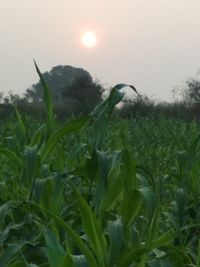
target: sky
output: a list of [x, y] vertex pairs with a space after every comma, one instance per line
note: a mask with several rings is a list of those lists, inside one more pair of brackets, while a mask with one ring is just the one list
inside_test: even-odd
[[[177, 88], [182, 88], [186, 79], [196, 76], [200, 68], [200, 0], [194, 0], [0, 0], [0, 92], [12, 91], [21, 95], [32, 84], [39, 80], [34, 67], [33, 59], [35, 59], [42, 72], [50, 70], [55, 65], [71, 65], [75, 67], [81, 67], [89, 71], [92, 76], [97, 79], [107, 88], [118, 83], [126, 83], [134, 85], [141, 93], [157, 99], [169, 101], [173, 100], [172, 89]], [[83, 46], [80, 41], [82, 33], [87, 30], [93, 30], [97, 36], [97, 45], [90, 49]]]

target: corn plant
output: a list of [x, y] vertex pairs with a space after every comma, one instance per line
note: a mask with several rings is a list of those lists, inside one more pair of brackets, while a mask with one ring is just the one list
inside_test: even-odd
[[116, 105], [124, 98], [121, 90], [127, 84], [119, 84], [113, 87], [108, 97], [87, 116], [71, 119], [60, 125], [54, 119], [50, 91], [36, 63], [36, 69], [41, 81], [47, 113], [46, 123], [33, 122], [18, 111], [17, 107], [14, 108], [16, 118], [5, 123], [0, 130], [0, 245], [0, 267], [85, 267], [139, 267], [200, 266], [199, 232], [199, 149], [198, 124], [188, 125], [182, 121], [166, 120], [162, 118], [158, 121], [134, 118], [120, 122], [111, 119]]

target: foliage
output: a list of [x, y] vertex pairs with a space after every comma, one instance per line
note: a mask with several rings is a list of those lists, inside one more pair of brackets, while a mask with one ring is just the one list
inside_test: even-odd
[[191, 78], [186, 81], [186, 87], [183, 92], [183, 98], [186, 103], [191, 106], [192, 105], [196, 105], [200, 103], [200, 82], [199, 80], [195, 78]]
[[[63, 106], [65, 116], [80, 114], [88, 114], [101, 100], [102, 87], [96, 82], [94, 82], [91, 76], [88, 72], [81, 68], [77, 68], [70, 66], [60, 66], [62, 65], [53, 67], [50, 71], [43, 74], [44, 80], [48, 83], [53, 104], [55, 110], [59, 116], [63, 116], [63, 113], [59, 114]], [[26, 90], [25, 98], [30, 102], [35, 103], [41, 102], [43, 97], [42, 90], [42, 85], [39, 81], [38, 83], [34, 84]]]
[[144, 95], [137, 95], [137, 97], [135, 99], [131, 100], [126, 100], [123, 105], [119, 112], [122, 117], [129, 117], [133, 115], [138, 114], [141, 116], [151, 116], [152, 113], [153, 115], [155, 108], [155, 104], [151, 99]]
[[[71, 119], [60, 125], [51, 118], [51, 101], [48, 86], [43, 83], [46, 94], [45, 102], [48, 115], [45, 123], [33, 122], [29, 117], [21, 117], [20, 112], [15, 108], [16, 119], [0, 124], [0, 140], [1, 144], [0, 155], [1, 162], [0, 169], [0, 267], [77, 267], [81, 266], [92, 267], [138, 267], [199, 266], [200, 260], [199, 246], [200, 218], [199, 206], [200, 188], [199, 178], [200, 174], [199, 164], [200, 160], [199, 125], [194, 122], [189, 124], [180, 120], [159, 118], [159, 120], [140, 118], [125, 119], [121, 121], [110, 121], [114, 107], [123, 99], [122, 84], [116, 85], [111, 91], [110, 95], [87, 116]], [[38, 68], [39, 77], [43, 79]]]

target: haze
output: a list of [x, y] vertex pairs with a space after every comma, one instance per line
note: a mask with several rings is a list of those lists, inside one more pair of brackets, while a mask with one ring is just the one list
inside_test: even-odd
[[[10, 90], [21, 95], [31, 84], [36, 83], [38, 79], [33, 63], [34, 57], [43, 72], [49, 70], [56, 65], [70, 65], [83, 68], [89, 71], [94, 78], [98, 78], [106, 87], [122, 82], [133, 84], [141, 92], [162, 100], [171, 100], [173, 87], [181, 86], [188, 77], [195, 76], [200, 67], [200, 37], [199, 33], [200, 23], [200, 0], [103, 0], [99, 1], [91, 0], [72, 0], [0, 0], [0, 63], [0, 91], [5, 92]], [[97, 33], [98, 43], [92, 50], [85, 49], [80, 42], [81, 35], [84, 30], [92, 30]]]

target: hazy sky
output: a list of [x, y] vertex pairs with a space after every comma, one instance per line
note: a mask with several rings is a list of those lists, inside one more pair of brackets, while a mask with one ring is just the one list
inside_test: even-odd
[[[53, 65], [70, 65], [84, 68], [90, 72], [94, 78], [98, 78], [103, 83], [108, 86], [121, 82], [133, 84], [140, 92], [162, 99], [170, 99], [172, 89], [176, 86], [181, 86], [188, 77], [195, 76], [200, 67], [200, 0], [66, 0], [0, 0], [0, 91], [13, 91], [21, 94], [28, 87], [38, 79], [33, 63], [34, 57], [42, 71], [50, 70]], [[85, 49], [80, 42], [81, 33], [88, 29], [95, 31], [99, 42], [94, 49]]]

